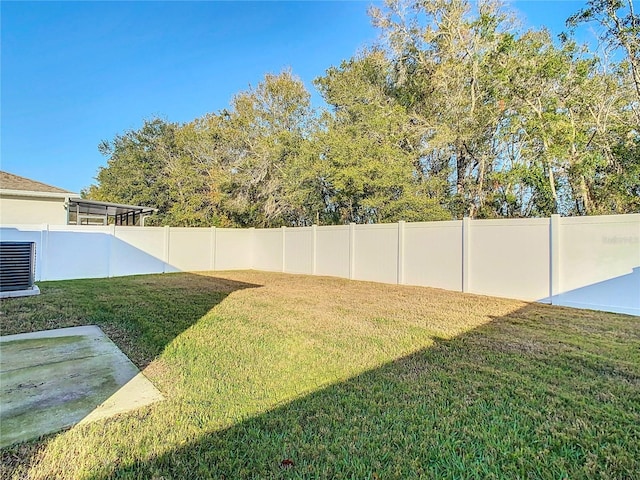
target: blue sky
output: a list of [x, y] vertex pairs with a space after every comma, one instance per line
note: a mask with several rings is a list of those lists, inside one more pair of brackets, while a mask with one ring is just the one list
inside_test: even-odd
[[[139, 128], [144, 119], [156, 116], [177, 122], [184, 122], [227, 107], [233, 95], [259, 82], [265, 73], [277, 73], [289, 67], [313, 91], [312, 80], [377, 39], [378, 33], [370, 24], [367, 1], [240, 2], [16, 2], [2, 0], [1, 5], [1, 30], [0, 169], [77, 192], [92, 183], [99, 167], [107, 163], [97, 150], [99, 143], [127, 130]], [[566, 18], [580, 8], [585, 2], [569, 0], [541, 1], [516, 1], [512, 3], [527, 26], [546, 26], [554, 33], [560, 33]], [[319, 104], [321, 99], [314, 93], [314, 103]]]

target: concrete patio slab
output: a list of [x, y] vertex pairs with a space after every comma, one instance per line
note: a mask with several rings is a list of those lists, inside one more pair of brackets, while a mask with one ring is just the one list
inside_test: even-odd
[[139, 370], [97, 326], [83, 326], [0, 337], [0, 447], [27, 440], [81, 423], [92, 421], [135, 409], [162, 399], [161, 394]]

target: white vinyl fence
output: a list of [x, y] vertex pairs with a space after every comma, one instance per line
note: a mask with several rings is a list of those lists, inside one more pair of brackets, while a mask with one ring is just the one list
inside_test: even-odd
[[386, 283], [436, 287], [450, 290], [640, 315], [640, 214], [625, 215], [539, 219], [474, 220], [366, 225], [323, 226], [265, 229], [188, 228], [110, 226], [106, 227], [33, 225], [3, 225], [0, 231], [1, 241], [36, 241], [36, 278], [41, 281], [184, 271], [206, 271], [246, 269], [329, 276]]

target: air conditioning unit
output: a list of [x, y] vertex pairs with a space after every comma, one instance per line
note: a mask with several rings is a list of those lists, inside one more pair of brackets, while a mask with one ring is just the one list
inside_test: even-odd
[[7, 297], [34, 295], [39, 293], [38, 287], [34, 285], [35, 275], [35, 242], [0, 242], [0, 298]]

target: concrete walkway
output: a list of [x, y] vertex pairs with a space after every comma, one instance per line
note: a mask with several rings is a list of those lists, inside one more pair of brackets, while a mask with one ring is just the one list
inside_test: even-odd
[[162, 399], [161, 394], [137, 368], [97, 326], [84, 326], [0, 337], [0, 447], [27, 440], [77, 424], [91, 421], [132, 410]]

